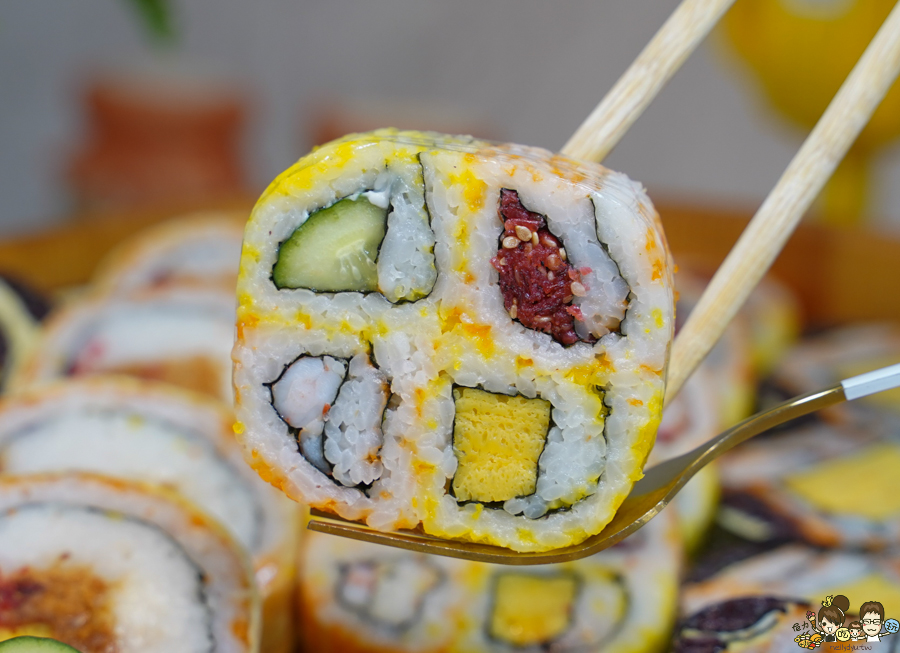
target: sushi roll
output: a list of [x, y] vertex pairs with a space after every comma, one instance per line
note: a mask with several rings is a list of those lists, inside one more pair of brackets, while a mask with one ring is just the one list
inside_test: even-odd
[[87, 475], [25, 477], [0, 476], [0, 588], [3, 598], [0, 627], [4, 640], [19, 635], [50, 637], [70, 645], [83, 653], [178, 653], [182, 652], [251, 653], [258, 649], [258, 602], [251, 568], [240, 547], [217, 525], [174, 495], [138, 485]]
[[752, 291], [740, 313], [748, 326], [750, 344], [751, 358], [755, 374], [759, 378], [765, 378], [777, 367], [791, 347], [796, 343], [800, 334], [802, 321], [800, 308], [797, 299], [788, 287], [771, 275], [766, 275]]
[[[761, 441], [752, 441], [725, 455], [720, 461], [724, 489], [729, 496], [727, 518], [731, 530], [752, 539], [770, 539], [788, 532], [818, 546], [831, 547], [879, 549], [896, 545], [900, 538], [900, 445], [896, 437], [880, 436], [875, 431], [823, 425], [815, 425], [770, 436]], [[736, 501], [735, 495], [746, 497], [750, 500]]]
[[0, 276], [0, 388], [4, 388], [30, 353], [38, 337], [40, 323], [50, 310], [48, 301], [31, 289], [11, 279]]
[[679, 622], [671, 649], [673, 653], [729, 652], [754, 653], [795, 653], [800, 642], [794, 625], [806, 623], [806, 614], [813, 604], [801, 599], [762, 594], [722, 600], [690, 614]]
[[[682, 595], [682, 608], [686, 617], [675, 644], [675, 650], [784, 651], [796, 651], [798, 631], [792, 628], [793, 623], [803, 624], [807, 619], [800, 616], [806, 603], [816, 612], [826, 597], [846, 596], [850, 610], [844, 610], [848, 623], [858, 617], [858, 607], [868, 601], [876, 600], [882, 603], [886, 614], [900, 614], [900, 560], [895, 553], [869, 554], [853, 551], [823, 551], [800, 545], [787, 545], [728, 566], [713, 576], [702, 581], [685, 585]], [[707, 618], [717, 612], [721, 615], [727, 611], [731, 612], [732, 624], [714, 624]], [[900, 649], [900, 642], [890, 636], [880, 645], [891, 652]], [[692, 640], [701, 645], [704, 638], [714, 640], [701, 647], [683, 646]], [[685, 626], [695, 632], [685, 632]]]
[[[717, 398], [722, 427], [729, 427], [748, 417], [753, 412], [756, 390], [756, 378], [753, 365], [751, 330], [746, 312], [740, 312], [732, 321], [700, 366], [707, 369], [715, 380]], [[676, 334], [685, 322], [702, 295], [708, 280], [706, 276], [686, 267], [679, 267], [677, 278], [678, 303], [676, 309]]]
[[[810, 392], [838, 382], [842, 379], [900, 362], [900, 326], [892, 323], [867, 323], [833, 329], [803, 340], [785, 356], [772, 375], [772, 384], [789, 396]], [[896, 430], [900, 427], [900, 390], [891, 390], [866, 397], [858, 402], [847, 402], [823, 412], [823, 416], [835, 421], [869, 427]]]
[[127, 297], [94, 294], [73, 301], [50, 316], [33, 351], [10, 384], [16, 389], [50, 379], [97, 374], [119, 374], [166, 382], [231, 402], [231, 364], [229, 353], [233, 343], [234, 315], [234, 298], [227, 291], [177, 287], [159, 289]]
[[319, 653], [445, 652], [462, 653], [536, 653], [544, 651], [637, 651], [649, 653], [663, 650], [675, 619], [682, 549], [679, 534], [671, 514], [660, 516], [639, 533], [604, 553], [571, 563], [523, 568], [499, 566], [417, 554], [311, 533], [301, 549], [301, 631], [305, 649]]
[[296, 541], [299, 524], [298, 507], [261, 480], [244, 462], [232, 432], [232, 411], [215, 400], [161, 384], [126, 378], [106, 378], [97, 376], [38, 386], [0, 401], [0, 473], [16, 475], [80, 470], [126, 480], [133, 479], [174, 490], [223, 525], [252, 556], [264, 609], [263, 652], [290, 651]]
[[668, 350], [673, 328], [671, 261], [658, 218], [640, 187], [622, 175], [532, 148], [487, 143], [468, 138], [387, 130], [344, 138], [319, 148], [275, 179], [256, 206], [246, 227], [239, 283], [234, 377], [239, 436], [252, 466], [298, 501], [383, 530], [421, 526], [430, 534], [532, 552], [575, 544], [604, 527], [641, 473], [660, 419]]
[[[648, 463], [652, 466], [684, 454], [705, 442], [720, 432], [722, 422], [721, 407], [718, 401], [716, 380], [708, 367], [701, 365], [687, 381], [680, 392], [665, 410]], [[717, 466], [713, 464], [702, 468], [674, 498], [667, 510], [675, 511], [688, 550], [692, 551], [697, 549], [714, 519], [720, 492]]]
[[540, 653], [547, 651], [661, 652], [666, 650], [677, 614], [679, 577], [682, 567], [682, 546], [680, 529], [672, 513], [661, 515], [639, 532], [612, 548], [576, 562], [526, 568], [473, 564], [464, 581], [468, 589], [464, 626], [459, 632], [454, 650], [469, 653]]
[[94, 276], [94, 286], [102, 291], [120, 295], [128, 295], [148, 289], [184, 285], [220, 288], [230, 292], [234, 289], [237, 277], [243, 231], [246, 215], [242, 212], [204, 212], [180, 216], [142, 231], [119, 245], [101, 261]]

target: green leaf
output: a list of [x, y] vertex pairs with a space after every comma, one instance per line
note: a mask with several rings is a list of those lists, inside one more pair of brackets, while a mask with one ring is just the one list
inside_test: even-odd
[[134, 7], [140, 16], [148, 33], [152, 40], [159, 44], [171, 43], [175, 37], [169, 0], [130, 0], [130, 4]]

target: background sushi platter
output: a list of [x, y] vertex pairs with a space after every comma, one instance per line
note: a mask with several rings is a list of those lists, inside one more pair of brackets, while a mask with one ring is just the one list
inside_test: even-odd
[[[305, 534], [298, 527], [256, 569], [257, 581], [275, 583], [263, 592], [262, 651], [356, 651], [423, 650], [484, 651], [685, 650], [723, 650], [733, 645], [758, 650], [794, 650], [794, 625], [804, 623], [807, 609], [816, 610], [827, 592], [849, 594], [852, 602], [881, 599], [890, 615], [900, 611], [900, 538], [890, 534], [899, 515], [888, 505], [874, 517], [876, 531], [889, 536], [867, 540], [866, 531], [812, 528], [802, 509], [780, 512], [778, 484], [751, 491], [733, 482], [746, 464], [765, 464], [767, 449], [788, 454], [810, 440], [808, 423], [796, 432], [764, 437], [745, 462], [737, 456], [723, 461], [724, 491], [712, 472], [679, 507], [680, 527], [668, 513], [616, 549], [579, 563], [538, 569], [533, 574], [417, 556]], [[772, 273], [796, 296], [782, 325], [789, 333], [792, 320], [802, 319], [805, 331], [819, 333], [835, 327], [872, 322], [900, 322], [900, 293], [895, 292], [900, 241], [856, 229], [802, 225], [776, 263]], [[52, 298], [56, 307], [76, 302], [95, 277], [96, 265], [118, 245], [158, 223], [184, 215], [183, 208], [87, 216], [51, 232], [0, 242], [0, 269]], [[738, 236], [750, 215], [663, 202], [658, 208], [683, 278], [713, 271]], [[736, 361], [737, 372], [722, 372], [718, 385], [735, 384], [733, 408], [717, 422], [716, 430], [739, 418], [755, 404], [748, 365], [745, 354], [723, 358]], [[847, 440], [865, 448], [873, 438], [886, 447], [899, 434], [896, 405], [876, 424], [863, 415], [860, 435]], [[846, 459], [849, 471], [855, 449], [838, 435], [811, 464]], [[805, 389], [776, 381], [763, 383], [760, 401]], [[234, 214], [249, 211], [251, 200], [236, 199], [215, 207]], [[892, 478], [863, 489], [879, 505], [879, 492], [893, 493]], [[876, 354], [871, 366], [897, 361], [878, 358], [900, 356], [900, 349]], [[0, 446], [4, 420], [10, 420], [12, 398], [0, 413]], [[845, 415], [835, 417], [838, 430], [858, 418]], [[284, 546], [298, 553], [296, 581], [292, 554], [285, 557]], [[780, 360], [769, 362], [778, 373]], [[851, 493], [852, 475], [844, 481]]]

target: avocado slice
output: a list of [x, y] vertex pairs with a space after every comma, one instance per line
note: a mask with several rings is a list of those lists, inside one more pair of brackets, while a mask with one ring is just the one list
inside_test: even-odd
[[0, 642], [0, 653], [79, 653], [76, 649], [68, 645], [53, 639], [30, 636], [21, 636]]
[[385, 236], [388, 209], [376, 206], [363, 197], [355, 199], [348, 198], [315, 212], [281, 244], [272, 275], [273, 281], [278, 289], [306, 288], [322, 292], [341, 292], [345, 291], [372, 292], [378, 289], [376, 262], [379, 248]]

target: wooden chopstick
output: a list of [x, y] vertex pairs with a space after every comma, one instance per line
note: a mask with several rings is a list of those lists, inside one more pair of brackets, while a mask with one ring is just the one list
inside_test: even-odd
[[800, 220], [870, 118], [900, 72], [900, 2], [894, 8], [798, 152], [717, 271], [674, 342], [669, 370], [666, 403], [670, 401], [713, 346], [777, 256]]
[[735, 0], [684, 0], [673, 13], [628, 69], [563, 147], [562, 153], [577, 159], [598, 162], [602, 161], [717, 22]]

